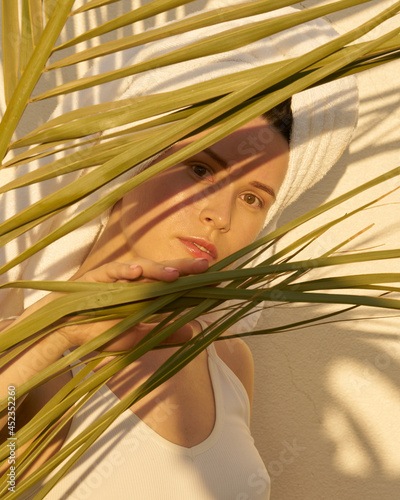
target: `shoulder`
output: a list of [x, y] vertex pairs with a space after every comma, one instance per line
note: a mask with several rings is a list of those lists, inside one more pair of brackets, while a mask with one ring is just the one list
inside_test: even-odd
[[253, 396], [254, 376], [254, 363], [251, 351], [247, 344], [241, 338], [236, 338], [234, 339], [229, 339], [216, 341], [214, 345], [218, 355], [240, 380], [245, 388], [248, 394], [251, 404]]

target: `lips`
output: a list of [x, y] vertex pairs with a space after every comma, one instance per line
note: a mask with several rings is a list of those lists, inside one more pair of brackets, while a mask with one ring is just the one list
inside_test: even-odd
[[204, 258], [209, 261], [216, 261], [218, 257], [218, 253], [216, 248], [213, 244], [208, 241], [202, 239], [193, 237], [194, 238], [179, 238], [179, 239], [191, 255], [195, 258]]

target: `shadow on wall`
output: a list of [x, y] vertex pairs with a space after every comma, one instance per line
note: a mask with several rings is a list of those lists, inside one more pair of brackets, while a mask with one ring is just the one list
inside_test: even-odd
[[269, 337], [261, 351], [259, 340], [254, 338], [248, 341], [254, 352], [257, 369], [253, 432], [258, 446], [271, 476], [272, 488], [271, 500], [353, 500], [357, 499], [370, 500], [397, 500], [400, 486], [400, 460], [398, 454], [400, 439], [398, 428], [394, 423], [400, 416], [400, 335], [385, 336], [385, 341], [392, 350], [382, 350], [375, 342], [381, 336], [355, 330], [353, 322], [349, 332], [345, 322], [341, 327], [331, 325], [317, 331], [309, 330]]

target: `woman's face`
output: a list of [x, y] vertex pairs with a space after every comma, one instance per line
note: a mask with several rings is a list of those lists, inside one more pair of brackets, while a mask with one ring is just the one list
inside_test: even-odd
[[[289, 150], [286, 140], [260, 117], [198, 154], [145, 182], [126, 195], [113, 209], [118, 212], [120, 243], [125, 249], [124, 253], [132, 258], [139, 256], [156, 261], [190, 257], [207, 259], [211, 265], [254, 241], [262, 228], [267, 214], [283, 181], [288, 166]], [[196, 139], [191, 137], [172, 147], [165, 155], [169, 155]]]

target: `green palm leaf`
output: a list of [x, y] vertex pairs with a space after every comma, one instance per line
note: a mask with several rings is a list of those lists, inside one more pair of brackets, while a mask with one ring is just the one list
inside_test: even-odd
[[23, 73], [13, 93], [0, 125], [0, 158], [3, 158], [8, 148], [8, 144], [21, 117], [26, 107], [29, 98], [35, 86], [48, 59], [52, 49], [67, 18], [73, 4], [75, 0], [67, 0], [58, 3], [56, 9], [55, 6], [38, 44], [33, 51], [32, 55], [26, 65]]
[[2, 31], [3, 37], [3, 58], [4, 84], [5, 100], [8, 103], [17, 85], [20, 73], [19, 68], [19, 11], [17, 2], [2, 2], [2, 15], [3, 27]]
[[[141, 34], [137, 34], [118, 40], [102, 44], [101, 48], [92, 48], [59, 61], [48, 66], [47, 70], [54, 69], [84, 61], [99, 56], [103, 56], [117, 51], [135, 47], [146, 43], [207, 26], [211, 26], [218, 23], [252, 16], [294, 4], [293, 0], [284, 1], [280, 0], [259, 0], [237, 5], [224, 7], [217, 10], [198, 14], [189, 18], [169, 24], [168, 27], [155, 28], [148, 32]], [[113, 30], [133, 23], [146, 17], [141, 13], [147, 11], [154, 4], [148, 4], [134, 11], [128, 15], [124, 15], [117, 19], [104, 24], [64, 44], [57, 46], [55, 50], [60, 50], [75, 44], [109, 32]], [[189, 3], [182, 1], [177, 1], [176, 4]], [[173, 2], [167, 2], [171, 7]], [[336, 12], [337, 5], [333, 8]]]
[[[156, 68], [227, 51], [239, 48], [281, 31], [332, 12], [330, 5], [322, 7], [318, 7], [297, 13], [284, 15], [276, 19], [256, 22], [241, 27], [233, 28], [221, 34], [212, 35], [200, 41], [192, 43], [188, 46], [138, 64], [126, 68], [114, 70], [104, 74], [83, 78], [75, 82], [69, 82], [34, 98], [38, 100], [88, 88], [126, 77]], [[355, 39], [363, 34], [398, 12], [399, 7], [396, 3], [389, 8], [374, 20], [367, 23], [362, 27], [358, 28], [358, 34], [353, 33]], [[352, 37], [351, 32], [339, 40], [332, 42], [331, 46], [335, 46], [335, 50], [341, 46], [350, 42]], [[341, 0], [338, 4], [348, 7], [353, 1], [350, 0]]]
[[[361, 36], [399, 12], [399, 1], [363, 24], [299, 58], [249, 70], [177, 91], [85, 107], [66, 113], [13, 140], [25, 110], [37, 101], [91, 87], [151, 69], [232, 49], [312, 19], [353, 6], [363, 4], [366, 0], [342, 0], [264, 22], [251, 24], [198, 41], [190, 46], [121, 70], [63, 82], [43, 92], [37, 92], [39, 79], [48, 72], [141, 45], [170, 36], [232, 19], [240, 19], [295, 3], [291, 1], [262, 0], [236, 5], [179, 20], [169, 25], [100, 44], [53, 61], [51, 55], [102, 35], [190, 2], [186, 0], [156, 0], [58, 44], [67, 21], [119, 0], [91, 0], [75, 11], [73, 0], [23, 1], [21, 12], [17, 2], [2, 2], [4, 95], [7, 107], [0, 125], [0, 153], [2, 160], [8, 151], [24, 148], [2, 164], [3, 172], [48, 156], [50, 161], [45, 165], [1, 186], [0, 194], [90, 167], [95, 169], [0, 224], [0, 246], [4, 245], [100, 188], [141, 162], [152, 157], [189, 134], [214, 126], [201, 139], [162, 160], [112, 191], [64, 225], [49, 234], [0, 268], [2, 274], [57, 239], [93, 219], [142, 182], [214, 143], [297, 92], [400, 57], [400, 27], [372, 41], [355, 43]], [[307, 275], [314, 269], [341, 268], [350, 263], [400, 258], [400, 249], [338, 255], [334, 253], [349, 243], [346, 239], [317, 258], [296, 260], [299, 252], [330, 228], [377, 203], [376, 199], [303, 235], [255, 268], [223, 269], [249, 254], [288, 235], [295, 228], [351, 198], [400, 175], [398, 167], [307, 213], [215, 265], [206, 274], [181, 278], [174, 283], [124, 284], [110, 285], [72, 282], [15, 282], [2, 284], [2, 288], [34, 288], [63, 292], [63, 296], [10, 328], [0, 339], [1, 367], [33, 342], [59, 327], [60, 321], [87, 322], [118, 318], [123, 320], [99, 336], [51, 365], [19, 388], [19, 398], [46, 381], [139, 322], [151, 321], [157, 313], [167, 314], [159, 325], [131, 351], [115, 353], [115, 360], [83, 380], [100, 359], [96, 357], [26, 425], [17, 431], [21, 445], [38, 436], [19, 460], [18, 475], [23, 472], [47, 444], [61, 424], [58, 418], [72, 408], [74, 412], [116, 373], [151, 349], [160, 348], [160, 343], [181, 326], [215, 307], [225, 311], [224, 316], [182, 347], [143, 384], [59, 452], [41, 468], [20, 483], [17, 497], [65, 461], [61, 469], [34, 499], [42, 498], [88, 448], [122, 412], [174, 374], [260, 303], [324, 303], [349, 304], [348, 309], [363, 306], [399, 310], [400, 300], [370, 293], [398, 291], [399, 274], [375, 273], [336, 276], [316, 279]], [[250, 333], [254, 335], [287, 331], [330, 318], [335, 312], [294, 323]], [[12, 498], [13, 494], [7, 491], [7, 477], [0, 480], [1, 498]], [[228, 299], [239, 299], [238, 305], [227, 307]], [[129, 128], [116, 134], [112, 129], [122, 125]], [[4, 444], [0, 449], [2, 460], [8, 456]], [[141, 119], [149, 120], [140, 126], [130, 125]], [[62, 158], [50, 158], [57, 152], [65, 153]], [[222, 287], [209, 287], [223, 281], [228, 283]]]

